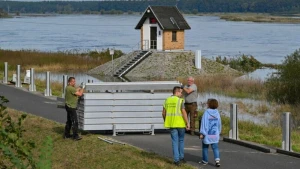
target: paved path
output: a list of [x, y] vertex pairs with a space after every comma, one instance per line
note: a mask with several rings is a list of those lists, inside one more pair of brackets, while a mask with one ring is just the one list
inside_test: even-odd
[[[222, 141], [220, 141], [221, 168], [226, 169], [300, 169], [300, 159], [293, 157], [280, 154], [264, 153], [258, 151]], [[56, 105], [57, 101], [53, 99], [48, 98], [36, 93], [35, 94], [10, 86], [0, 84], [0, 94], [6, 97], [10, 102], [6, 105], [8, 107], [29, 113], [62, 123], [65, 123], [66, 119], [66, 113], [64, 109], [58, 108]], [[171, 141], [170, 135], [165, 133], [156, 133], [156, 136], [137, 134], [129, 134], [113, 137], [113, 138], [127, 143], [151, 152], [154, 152], [163, 156], [172, 158]], [[201, 144], [197, 136], [186, 135], [185, 142], [185, 157], [189, 164], [197, 167], [206, 169], [215, 168], [211, 148], [209, 152], [209, 164], [205, 166], [198, 164], [201, 159]]]

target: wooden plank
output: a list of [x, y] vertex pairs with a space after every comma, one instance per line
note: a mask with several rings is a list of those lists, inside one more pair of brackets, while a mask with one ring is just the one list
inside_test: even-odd
[[84, 112], [86, 113], [79, 113], [79, 116], [86, 119], [101, 118], [113, 118], [111, 117], [118, 118], [133, 118], [142, 117], [146, 118], [147, 117], [151, 118], [155, 117], [158, 118], [162, 118], [162, 112], [98, 112], [88, 113]]
[[83, 119], [83, 124], [87, 125], [88, 124], [142, 124], [140, 123], [145, 124], [162, 124], [163, 122], [163, 118], [159, 117], [160, 118], [108, 118], [90, 119]]
[[86, 83], [86, 90], [102, 90], [100, 91], [110, 90], [114, 91], [119, 90], [172, 90], [174, 86], [179, 86], [182, 84], [177, 81], [146, 81], [142, 82], [125, 82], [127, 83], [121, 82], [104, 82], [96, 83]]
[[84, 108], [79, 106], [78, 109], [79, 110], [84, 110], [84, 112], [91, 112], [89, 111], [101, 112], [105, 111], [105, 112], [109, 111], [110, 112], [144, 112], [157, 112], [162, 111], [163, 107], [162, 105], [160, 106], [147, 106], [142, 105], [138, 106], [84, 106]]
[[151, 105], [163, 105], [165, 99], [155, 100], [143, 100], [139, 99], [131, 100], [107, 100], [91, 99], [87, 99], [89, 100], [81, 101], [80, 104], [88, 106], [92, 105], [93, 106], [99, 106], [114, 105], [118, 106], [123, 105]]
[[[151, 124], [133, 124], [135, 125], [129, 124], [118, 124], [116, 125], [117, 129], [151, 129]], [[80, 129], [87, 130], [113, 130], [113, 125], [111, 124], [107, 124], [103, 125], [100, 124], [96, 125], [82, 125], [82, 128]], [[163, 124], [154, 124], [154, 129], [165, 129]]]
[[84, 93], [84, 99], [85, 101], [90, 99], [105, 100], [163, 100], [172, 95], [171, 93], [153, 93], [155, 94], [147, 93]]

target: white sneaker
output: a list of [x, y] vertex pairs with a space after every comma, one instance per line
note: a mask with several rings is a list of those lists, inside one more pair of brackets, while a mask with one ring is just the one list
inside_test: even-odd
[[220, 167], [220, 161], [216, 161], [216, 165], [215, 163], [216, 167]]
[[209, 163], [207, 162], [206, 162], [202, 160], [203, 161], [199, 161], [199, 164], [206, 165]]

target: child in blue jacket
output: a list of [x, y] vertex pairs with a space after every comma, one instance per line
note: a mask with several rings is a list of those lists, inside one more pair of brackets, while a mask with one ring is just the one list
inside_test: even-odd
[[200, 134], [200, 139], [202, 139], [202, 161], [198, 163], [202, 163], [204, 165], [208, 164], [208, 150], [210, 144], [213, 150], [215, 161], [217, 167], [220, 167], [220, 158], [218, 144], [221, 131], [221, 120], [219, 112], [217, 109], [218, 105], [218, 101], [215, 99], [208, 99], [207, 103], [207, 107], [208, 107], [205, 111], [202, 117], [201, 123]]

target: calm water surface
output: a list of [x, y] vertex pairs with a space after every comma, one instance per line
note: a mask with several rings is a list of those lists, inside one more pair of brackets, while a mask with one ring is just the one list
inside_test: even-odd
[[[25, 17], [4, 19], [0, 19], [0, 48], [17, 50], [24, 49], [34, 49], [42, 51], [64, 51], [69, 50], [76, 51], [99, 50], [111, 47], [122, 50], [126, 53], [138, 49], [138, 45], [140, 38], [140, 31], [134, 28], [142, 16], [137, 15], [57, 15], [59, 16], [39, 17]], [[281, 63], [285, 56], [290, 54], [300, 47], [300, 24], [253, 23], [251, 22], [234, 22], [221, 20], [217, 17], [209, 16], [186, 16], [186, 20], [190, 25], [192, 29], [186, 31], [185, 46], [185, 50], [202, 50], [202, 55], [207, 57], [224, 56], [229, 56], [233, 57], [242, 54], [247, 54], [255, 56], [260, 61], [266, 63]]]

